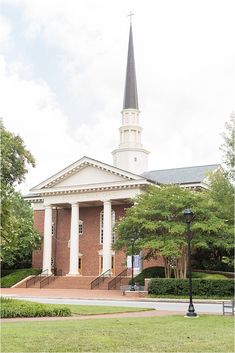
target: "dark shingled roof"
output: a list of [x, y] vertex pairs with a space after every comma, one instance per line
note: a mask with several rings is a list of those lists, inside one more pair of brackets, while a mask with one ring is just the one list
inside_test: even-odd
[[164, 184], [182, 184], [199, 183], [203, 181], [206, 177], [208, 172], [212, 172], [221, 166], [218, 164], [214, 164], [212, 165], [208, 165], [188, 167], [160, 170], [156, 170], [143, 173], [142, 176], [152, 181]]
[[127, 65], [126, 74], [125, 89], [123, 105], [123, 109], [139, 109], [138, 106], [138, 100], [137, 87], [136, 76], [135, 65], [134, 52], [133, 39], [132, 30], [132, 26], [130, 25], [129, 41], [128, 50]]

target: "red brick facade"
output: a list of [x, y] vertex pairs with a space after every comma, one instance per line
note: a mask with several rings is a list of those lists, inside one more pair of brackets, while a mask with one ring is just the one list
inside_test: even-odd
[[[79, 271], [82, 276], [98, 276], [101, 270], [101, 262], [99, 252], [102, 248], [102, 244], [100, 244], [100, 214], [103, 208], [101, 207], [80, 207], [79, 212], [79, 217], [83, 222], [83, 234], [79, 236], [79, 252], [81, 255], [81, 268]], [[68, 245], [70, 237], [71, 209], [69, 208], [59, 208], [53, 210], [54, 233], [52, 239], [52, 255], [54, 266], [57, 270], [62, 270], [62, 274], [65, 275], [69, 273], [69, 263], [70, 249]], [[121, 251], [116, 251], [114, 258], [114, 266], [113, 273], [117, 275], [119, 273], [126, 267], [126, 255]], [[35, 226], [39, 232], [43, 235], [44, 223], [44, 210], [38, 210], [34, 212], [34, 220]], [[33, 268], [42, 268], [43, 244], [40, 249], [33, 252]], [[116, 220], [125, 215], [125, 209], [128, 205], [120, 205], [111, 207], [115, 212], [115, 218]], [[154, 260], [148, 261], [144, 261], [144, 268], [157, 265], [162, 266], [161, 258], [159, 261]]]

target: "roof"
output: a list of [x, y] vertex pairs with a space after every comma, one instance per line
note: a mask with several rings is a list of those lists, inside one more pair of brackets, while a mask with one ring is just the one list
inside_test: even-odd
[[136, 76], [135, 65], [134, 52], [133, 39], [132, 30], [132, 26], [130, 25], [129, 41], [128, 50], [127, 64], [126, 75], [125, 88], [123, 105], [123, 109], [139, 109], [138, 106], [138, 100], [137, 87]]
[[142, 174], [142, 176], [152, 181], [164, 184], [184, 184], [199, 183], [203, 181], [206, 177], [208, 172], [213, 172], [221, 166], [218, 164], [213, 164], [211, 165], [207, 165], [187, 167], [170, 169], [158, 170], [149, 171]]

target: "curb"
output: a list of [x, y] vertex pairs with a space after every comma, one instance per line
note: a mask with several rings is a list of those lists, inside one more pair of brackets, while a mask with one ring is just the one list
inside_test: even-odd
[[[50, 297], [28, 296], [23, 296], [15, 294], [3, 294], [0, 296], [7, 297], [15, 299], [13, 298], [19, 298], [22, 300], [25, 298], [39, 299], [37, 298], [53, 299], [77, 300], [98, 301], [123, 301], [136, 302], [134, 301], [141, 302], [151, 302], [182, 303], [188, 303], [189, 301], [188, 299], [184, 299], [156, 298], [157, 299], [151, 298], [137, 298], [133, 299], [107, 298], [95, 298], [73, 297], [64, 297], [56, 296]], [[203, 304], [221, 304], [224, 302], [230, 302], [230, 300], [226, 300], [220, 299], [216, 300], [198, 299], [194, 299], [193, 301], [194, 303]]]

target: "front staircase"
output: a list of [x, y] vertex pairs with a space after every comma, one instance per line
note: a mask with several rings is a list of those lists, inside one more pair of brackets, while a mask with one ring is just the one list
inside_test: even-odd
[[[104, 276], [102, 280], [99, 280], [100, 276], [96, 277], [97, 276], [57, 276], [51, 275], [49, 276], [45, 273], [37, 276], [33, 276], [29, 279], [22, 281], [17, 285], [14, 286], [20, 288], [37, 288], [46, 289], [50, 288], [59, 289], [91, 289], [92, 282], [96, 284], [92, 289], [98, 290], [100, 289], [105, 290], [116, 289], [116, 290], [121, 288], [119, 287], [128, 284], [130, 277], [128, 276], [120, 276], [120, 274], [117, 276], [107, 276], [109, 277]], [[115, 287], [111, 284], [115, 283]], [[110, 288], [110, 283], [112, 286]]]

